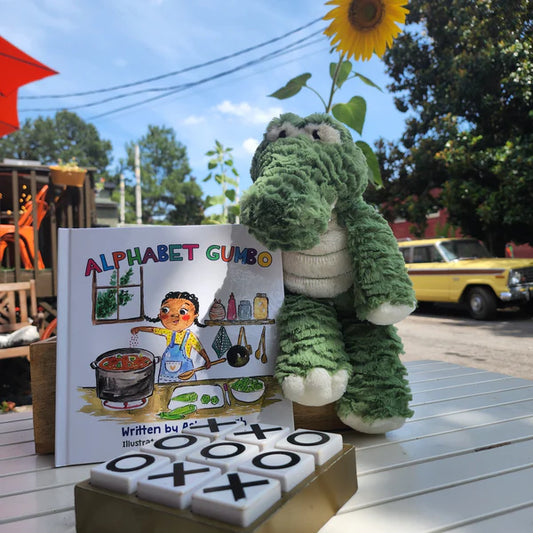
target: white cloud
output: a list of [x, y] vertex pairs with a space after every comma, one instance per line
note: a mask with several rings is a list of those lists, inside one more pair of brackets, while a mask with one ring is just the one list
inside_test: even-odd
[[264, 109], [253, 107], [248, 102], [241, 102], [237, 104], [233, 103], [229, 100], [225, 100], [216, 106], [216, 109], [220, 112], [224, 114], [236, 116], [236, 117], [245, 119], [245, 121], [253, 123], [261, 124], [269, 122], [272, 118], [280, 114], [282, 111], [282, 107], [271, 107]]
[[246, 153], [251, 154], [253, 154], [257, 148], [259, 144], [258, 140], [254, 138], [247, 138], [242, 144], [242, 146], [246, 152]]
[[200, 124], [205, 122], [205, 116], [191, 115], [187, 117], [182, 121], [182, 124], [187, 125], [195, 125]]

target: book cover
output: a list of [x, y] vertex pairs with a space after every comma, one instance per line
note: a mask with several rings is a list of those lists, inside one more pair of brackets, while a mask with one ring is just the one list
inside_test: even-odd
[[281, 253], [265, 249], [241, 224], [211, 226], [150, 226], [59, 230], [57, 369], [56, 400], [56, 466], [96, 462], [149, 444], [163, 435], [182, 430], [208, 418], [274, 423], [293, 427], [292, 404], [282, 398], [281, 390], [273, 375], [278, 346], [276, 316], [283, 300]]

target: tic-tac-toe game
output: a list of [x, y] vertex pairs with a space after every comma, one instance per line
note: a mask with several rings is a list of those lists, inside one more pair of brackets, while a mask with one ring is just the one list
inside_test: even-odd
[[296, 429], [269, 424], [210, 418], [204, 422], [181, 432], [167, 435], [146, 446], [115, 457], [93, 467], [89, 479], [77, 485], [75, 490], [77, 531], [81, 533], [128, 531], [134, 532], [185, 531], [189, 533], [294, 531], [303, 532], [317, 531], [357, 490], [355, 450], [352, 445], [344, 445], [340, 434], [318, 430]]

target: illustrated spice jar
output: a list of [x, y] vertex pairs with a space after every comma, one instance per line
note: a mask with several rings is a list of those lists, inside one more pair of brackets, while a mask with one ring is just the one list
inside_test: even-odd
[[254, 319], [258, 320], [262, 320], [268, 318], [268, 296], [264, 293], [257, 293], [254, 299], [253, 314], [254, 312]]
[[248, 320], [252, 318], [252, 309], [251, 302], [248, 300], [242, 300], [239, 302], [238, 309], [238, 318], [241, 320]]

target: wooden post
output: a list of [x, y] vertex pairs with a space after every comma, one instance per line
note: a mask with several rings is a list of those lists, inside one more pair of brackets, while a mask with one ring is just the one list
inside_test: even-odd
[[37, 454], [43, 454], [54, 453], [55, 445], [55, 407], [56, 389], [55, 385], [56, 367], [56, 338], [53, 337], [44, 341], [33, 343], [30, 347], [30, 358], [31, 380], [33, 412], [35, 448]]

